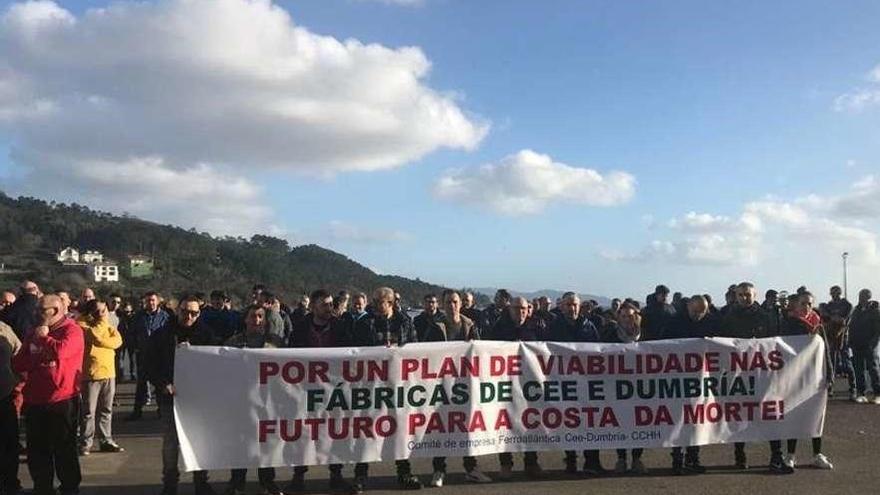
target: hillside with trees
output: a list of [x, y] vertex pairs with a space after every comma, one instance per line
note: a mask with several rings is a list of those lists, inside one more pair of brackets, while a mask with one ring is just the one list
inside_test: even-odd
[[[241, 301], [248, 297], [253, 284], [262, 283], [287, 301], [320, 286], [335, 291], [343, 289], [368, 292], [377, 287], [387, 285], [400, 292], [407, 303], [416, 305], [425, 293], [442, 291], [440, 286], [396, 276], [379, 275], [343, 255], [316, 245], [290, 246], [286, 240], [257, 234], [248, 239], [240, 237], [214, 237], [209, 234], [93, 210], [75, 203], [69, 205], [25, 197], [14, 199], [0, 192], [0, 288], [12, 288], [26, 277], [51, 290], [79, 290], [88, 284], [82, 268], [64, 266], [55, 260], [59, 250], [71, 245], [81, 250], [98, 250], [108, 258], [118, 262], [121, 273], [120, 282], [97, 284], [100, 293], [118, 292], [129, 297], [135, 297], [147, 290], [157, 290], [165, 294], [224, 289]], [[126, 270], [129, 255], [145, 255], [154, 259], [155, 271], [150, 278], [131, 278]]]

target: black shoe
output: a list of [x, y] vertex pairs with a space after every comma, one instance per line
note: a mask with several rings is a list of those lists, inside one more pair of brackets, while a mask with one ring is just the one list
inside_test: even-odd
[[565, 466], [565, 473], [569, 475], [575, 475], [579, 474], [578, 471], [577, 461], [566, 461]]
[[673, 475], [680, 476], [685, 474], [684, 469], [683, 463], [680, 461], [673, 461], [672, 466]]
[[177, 485], [165, 485], [159, 495], [177, 495], [178, 493]]
[[601, 476], [607, 474], [607, 470], [602, 467], [601, 463], [585, 463], [583, 467], [583, 471], [586, 475], [591, 476]]
[[355, 477], [354, 482], [351, 486], [351, 495], [361, 495], [365, 492], [366, 486], [366, 477]]
[[746, 458], [745, 455], [737, 455], [735, 458], [735, 466], [736, 468], [741, 470], [745, 470], [749, 469], [749, 466]]
[[783, 475], [792, 474], [795, 472], [794, 468], [788, 466], [780, 459], [773, 459], [769, 465], [769, 469], [772, 474], [776, 474]]
[[126, 417], [125, 416], [125, 421], [136, 421], [142, 419], [143, 415], [142, 411], [140, 410], [136, 410], [131, 413], [131, 414]]
[[402, 476], [398, 476], [397, 481], [399, 488], [403, 489], [412, 490], [419, 490], [423, 487], [422, 483], [419, 478], [413, 475], [404, 475]]
[[351, 486], [344, 478], [341, 474], [331, 474], [329, 482], [329, 486], [331, 491], [337, 493], [343, 493], [348, 494], [351, 490]]
[[294, 474], [294, 475], [290, 483], [284, 488], [284, 492], [289, 493], [301, 493], [305, 491], [304, 480], [304, 476], [301, 474]]
[[284, 495], [284, 493], [277, 485], [274, 481], [268, 481], [262, 484], [263, 489], [263, 493], [269, 495]]
[[125, 449], [112, 441], [105, 441], [101, 443], [99, 448], [100, 452], [115, 453], [125, 452]]
[[217, 495], [215, 491], [211, 485], [207, 482], [203, 482], [195, 485], [195, 495]]
[[691, 461], [687, 461], [684, 466], [684, 470], [689, 473], [696, 474], [705, 474], [707, 470], [700, 462], [698, 459], [696, 459]]
[[524, 467], [524, 473], [527, 478], [532, 479], [543, 479], [547, 477], [546, 473], [543, 470], [539, 464], [535, 463], [536, 464], [530, 464]]

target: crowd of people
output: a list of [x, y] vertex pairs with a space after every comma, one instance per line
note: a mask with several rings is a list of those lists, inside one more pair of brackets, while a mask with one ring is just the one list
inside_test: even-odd
[[[880, 337], [880, 311], [869, 290], [861, 290], [855, 308], [842, 296], [839, 286], [831, 288], [829, 301], [817, 306], [815, 296], [803, 287], [791, 294], [769, 290], [759, 305], [754, 285], [747, 282], [729, 286], [723, 307], [717, 308], [708, 295], [683, 296], [660, 284], [642, 303], [632, 299], [613, 299], [607, 309], [570, 291], [555, 301], [543, 296], [530, 301], [499, 289], [488, 308], [476, 309], [472, 293], [452, 291], [425, 295], [420, 314], [412, 319], [401, 305], [401, 296], [385, 286], [370, 294], [316, 290], [290, 307], [261, 285], [254, 286], [251, 301], [239, 312], [226, 291], [164, 299], [160, 293], [148, 292], [138, 301], [125, 301], [115, 293], [100, 298], [88, 287], [75, 299], [66, 291], [43, 294], [35, 282], [25, 281], [17, 290], [0, 294], [0, 494], [19, 494], [18, 456], [25, 451], [35, 495], [55, 494], [55, 477], [63, 495], [78, 493], [81, 477], [79, 457], [89, 455], [95, 449], [112, 453], [124, 451], [111, 435], [116, 381], [124, 378], [125, 361], [136, 386], [134, 411], [125, 419], [142, 420], [145, 406], [155, 401], [164, 424], [162, 455], [162, 495], [177, 494], [179, 445], [173, 417], [175, 348], [179, 345], [223, 345], [249, 348], [282, 347], [296, 348], [405, 345], [410, 342], [467, 341], [475, 340], [633, 343], [652, 340], [711, 337], [755, 338], [805, 334], [818, 335], [827, 342], [826, 374], [829, 394], [835, 377], [846, 377], [852, 402], [880, 404], [880, 377], [877, 354]], [[329, 465], [330, 487], [339, 493], [363, 493], [368, 484], [369, 464], [357, 463], [351, 483], [344, 478], [342, 464]], [[770, 441], [770, 472], [784, 474], [795, 472], [797, 439]], [[302, 493], [306, 466], [297, 466], [283, 491], [276, 482], [273, 467], [258, 468], [257, 477], [266, 494]], [[600, 476], [606, 473], [597, 450], [586, 450], [581, 468], [577, 451], [564, 452], [566, 473]], [[699, 447], [673, 448], [670, 454], [674, 474], [703, 474]], [[642, 449], [620, 450], [612, 472], [643, 474]], [[424, 486], [406, 459], [395, 461], [399, 487], [416, 490]], [[488, 483], [494, 480], [480, 470], [475, 456], [462, 459], [468, 482]], [[524, 453], [524, 474], [532, 479], [545, 477], [536, 452]], [[244, 494], [247, 471], [232, 470], [225, 494]], [[811, 464], [829, 470], [833, 465], [822, 451], [822, 438], [813, 438]], [[447, 469], [446, 458], [434, 458], [430, 486], [443, 486]], [[205, 471], [193, 473], [196, 495], [215, 494]], [[513, 454], [500, 453], [499, 481], [513, 476]], [[743, 443], [734, 445], [734, 462], [739, 469], [749, 467]], [[21, 417], [27, 445], [19, 444]], [[868, 379], [872, 394], [868, 400]]]

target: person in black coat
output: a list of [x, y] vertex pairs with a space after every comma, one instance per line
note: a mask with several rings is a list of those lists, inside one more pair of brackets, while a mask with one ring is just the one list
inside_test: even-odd
[[[198, 300], [194, 297], [186, 297], [179, 303], [177, 314], [177, 318], [173, 318], [153, 333], [146, 342], [147, 367], [146, 371], [148, 380], [156, 387], [158, 403], [165, 426], [162, 449], [163, 479], [163, 488], [162, 495], [176, 494], [180, 475], [178, 467], [179, 449], [179, 441], [174, 421], [173, 404], [175, 394], [174, 381], [174, 370], [175, 350], [180, 345], [216, 345], [214, 334], [211, 328], [201, 322], [199, 318], [201, 312]], [[196, 495], [206, 495], [215, 493], [208, 483], [208, 471], [195, 471], [193, 475]]]

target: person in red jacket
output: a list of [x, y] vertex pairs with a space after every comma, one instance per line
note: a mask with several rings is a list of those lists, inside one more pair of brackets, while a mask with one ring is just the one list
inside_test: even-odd
[[60, 494], [78, 494], [81, 477], [77, 446], [77, 424], [79, 413], [79, 390], [84, 349], [84, 332], [72, 319], [66, 316], [61, 299], [55, 295], [46, 295], [40, 299], [37, 307], [38, 325], [26, 333], [22, 345], [22, 349], [13, 359], [13, 369], [19, 373], [27, 373], [27, 378], [23, 389], [28, 456], [28, 468], [34, 484], [34, 495], [44, 495], [55, 494], [54, 479], [56, 474], [60, 482]]

